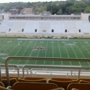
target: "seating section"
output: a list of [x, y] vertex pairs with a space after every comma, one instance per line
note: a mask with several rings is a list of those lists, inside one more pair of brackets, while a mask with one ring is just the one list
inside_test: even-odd
[[51, 78], [48, 82], [48, 79], [41, 77], [25, 77], [24, 79], [22, 78], [17, 79], [19, 78], [17, 77], [10, 77], [10, 83], [11, 89], [8, 89], [7, 89], [8, 85], [6, 77], [2, 77], [2, 82], [0, 82], [0, 90], [11, 90], [12, 89], [13, 90], [89, 90], [90, 88], [90, 79], [85, 79], [81, 78], [83, 79], [80, 79], [76, 80], [78, 79], [64, 78]]
[[47, 78], [39, 77], [26, 77], [23, 79], [28, 80], [40, 80], [45, 79]]
[[1, 82], [0, 81], [0, 86], [5, 87], [5, 85]]
[[90, 84], [84, 83], [79, 83], [81, 84], [75, 83], [70, 83], [67, 88], [67, 90], [72, 90], [72, 88], [76, 88], [80, 90], [90, 90]]
[[17, 81], [22, 82], [42, 82], [46, 83], [48, 81], [46, 79], [38, 80], [30, 80], [20, 79]]
[[27, 82], [19, 82], [15, 83], [12, 87], [12, 89], [17, 90], [51, 90], [49, 89], [59, 88], [56, 84], [52, 83], [37, 83], [33, 82], [35, 83], [31, 82], [33, 83]]
[[66, 90], [67, 86], [71, 83], [73, 83], [73, 81], [59, 81], [53, 80], [49, 80], [49, 83], [55, 83], [55, 84], [59, 86], [57, 87], [62, 87]]
[[39, 21], [41, 20], [35, 21], [28, 21], [22, 20], [24, 21], [18, 20], [3, 20], [0, 26], [0, 33], [7, 33], [5, 34], [9, 33], [13, 34], [17, 33], [15, 34], [19, 33], [22, 34], [20, 33], [24, 34], [22, 33], [27, 34], [38, 34], [45, 33], [52, 34], [50, 33], [55, 34], [66, 34], [64, 33], [71, 34], [90, 34], [90, 30], [88, 29], [90, 29], [90, 25], [88, 24], [90, 24], [87, 20], [87, 22], [82, 21], [84, 20], [80, 21], [66, 21], [68, 20], [64, 21]]
[[[16, 82], [17, 82], [16, 78], [11, 78], [10, 81], [10, 86], [11, 86]], [[2, 79], [2, 82], [5, 86], [6, 88], [8, 85], [7, 79]]]
[[65, 78], [51, 78], [51, 80], [63, 81], [68, 81], [77, 80], [77, 79]]
[[8, 89], [4, 87], [0, 86], [0, 90], [11, 90], [13, 89]]

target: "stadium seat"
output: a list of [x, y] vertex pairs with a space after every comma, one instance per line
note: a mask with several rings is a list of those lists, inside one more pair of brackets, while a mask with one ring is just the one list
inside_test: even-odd
[[[12, 86], [16, 81], [17, 83], [17, 79], [15, 78], [11, 78], [10, 81], [10, 86]], [[2, 79], [2, 81], [6, 88], [8, 86], [7, 79]]]
[[46, 83], [48, 81], [46, 79], [38, 80], [30, 80], [20, 79], [17, 81], [22, 82], [42, 82]]
[[79, 83], [81, 84], [75, 83], [71, 83], [68, 85], [66, 90], [72, 90], [74, 88], [81, 90], [90, 90], [90, 84], [86, 83]]
[[61, 88], [50, 89], [53, 90], [64, 90], [66, 89], [59, 87]]
[[24, 82], [16, 82], [12, 87], [12, 89], [17, 90], [48, 90], [52, 89], [59, 88], [56, 84], [52, 83], [38, 83], [34, 82], [36, 83]]
[[40, 77], [26, 77], [23, 79], [28, 80], [41, 80], [46, 78]]
[[0, 86], [5, 87], [5, 85], [1, 82], [0, 81]]
[[81, 78], [83, 79], [78, 79], [78, 84], [81, 80], [90, 82], [90, 79], [85, 79]]
[[0, 86], [0, 90], [11, 90], [13, 89], [8, 89], [4, 87]]
[[74, 82], [70, 80], [71, 81], [61, 81], [53, 80], [49, 80], [49, 83], [55, 83], [55, 84], [59, 86], [57, 87], [61, 87], [65, 89], [66, 90], [67, 86], [71, 83], [75, 83]]
[[[15, 76], [11, 77], [8, 78], [12, 79], [10, 78], [16, 78], [17, 82], [19, 78], [17, 77], [13, 77]], [[5, 76], [3, 76], [2, 79], [7, 79], [7, 77]]]
[[51, 78], [51, 80], [63, 81], [69, 81], [72, 80], [70, 81], [75, 80], [77, 79], [65, 78]]
[[80, 80], [79, 83], [90, 83], [90, 81]]

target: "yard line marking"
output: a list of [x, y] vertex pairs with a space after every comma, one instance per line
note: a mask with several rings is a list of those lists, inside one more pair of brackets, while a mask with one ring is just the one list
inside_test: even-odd
[[[22, 55], [23, 57], [26, 52], [30, 44], [29, 42], [28, 46]], [[17, 64], [21, 61], [19, 60]], [[26, 42], [27, 42], [27, 41], [26, 40]]]
[[[77, 56], [71, 45], [70, 46], [71, 48], [76, 58], [77, 58]], [[71, 60], [70, 63], [72, 66]], [[68, 42], [70, 43], [69, 40]]]
[[[0, 43], [1, 47], [0, 49], [2, 50], [5, 49], [6, 44], [4, 44], [2, 43], [1, 45]], [[7, 38], [6, 40], [5, 38], [4, 43], [7, 43], [6, 42]], [[3, 60], [0, 61], [3, 62]]]
[[[88, 43], [87, 44], [90, 48], [90, 45]], [[86, 62], [89, 64], [90, 66], [90, 62]], [[90, 53], [90, 52], [89, 51], [89, 53]]]
[[[13, 49], [12, 49], [10, 53], [14, 52], [13, 51], [17, 46], [16, 44]], [[8, 62], [11, 63], [13, 61], [11, 60]], [[17, 42], [15, 41], [14, 41], [15, 43]], [[15, 55], [14, 54], [14, 56], [15, 56]]]
[[[53, 43], [52, 44], [52, 57], [54, 57], [54, 50]], [[52, 61], [52, 65], [54, 65], [54, 61]], [[53, 40], [51, 41], [53, 42]]]
[[[60, 42], [59, 44], [60, 41], [58, 41], [59, 46], [60, 46]], [[61, 51], [60, 47], [57, 48], [59, 48], [59, 52], [60, 50]], [[61, 61], [62, 66], [63, 64], [63, 62]], [[61, 52], [60, 51], [60, 56], [61, 56]]]
[[[88, 51], [83, 45], [80, 41], [79, 41], [82, 45], [87, 51], [88, 53]], [[89, 66], [90, 64], [89, 62], [88, 62], [87, 63]], [[86, 59], [86, 58], [85, 57], [85, 59]]]
[[[20, 47], [20, 50], [19, 48], [14, 56], [16, 56], [19, 51], [20, 51], [22, 47]], [[16, 48], [17, 44], [16, 46], [13, 48]], [[11, 61], [12, 61], [12, 60], [11, 59]]]
[[[71, 47], [76, 58], [77, 59], [78, 58], [72, 46]], [[81, 64], [78, 60], [78, 62], [81, 67]], [[76, 46], [77, 46], [77, 45], [76, 44]]]
[[[31, 40], [29, 42], [29, 44], [33, 44], [33, 42], [30, 42]], [[31, 56], [32, 51], [31, 51], [29, 56]], [[30, 61], [28, 60], [27, 60], [26, 64]], [[35, 41], [34, 48], [36, 43]]]
[[[48, 47], [48, 41], [47, 39], [46, 47]], [[47, 51], [46, 49], [45, 56], [46, 58], [46, 53]], [[44, 66], [45, 64], [45, 59], [44, 61]]]
[[[38, 50], [37, 58], [39, 56], [40, 50]], [[39, 42], [40, 46], [42, 46], [42, 43]], [[35, 62], [36, 65], [37, 61], [37, 59]]]
[[77, 46], [78, 48], [81, 53], [85, 59], [86, 59], [82, 51], [81, 50], [77, 44]]
[[[69, 53], [68, 55], [68, 50], [66, 48], [65, 43], [64, 45], [66, 50], [69, 58], [70, 58]], [[72, 65], [71, 61], [69, 61], [70, 65]], [[69, 41], [68, 40], [68, 42], [69, 42]]]
[[[37, 39], [34, 45], [34, 48], [37, 44]], [[32, 52], [32, 50], [30, 54], [29, 56], [31, 56]], [[28, 61], [29, 63], [29, 60]]]
[[65, 44], [64, 45], [65, 49], [68, 57], [69, 59], [69, 55], [67, 50]]
[[[80, 49], [78, 45], [77, 46], [77, 47], [83, 56], [85, 60], [86, 59], [84, 55]], [[81, 66], [82, 66], [80, 62], [79, 62]]]

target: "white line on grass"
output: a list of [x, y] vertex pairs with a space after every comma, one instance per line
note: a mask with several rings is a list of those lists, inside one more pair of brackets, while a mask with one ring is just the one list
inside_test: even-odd
[[[84, 58], [85, 59], [86, 59], [84, 55], [78, 46], [77, 44], [78, 51], [79, 50], [80, 51]], [[80, 63], [79, 61], [80, 65], [82, 64]]]
[[[76, 58], [77, 59], [78, 58], [72, 46], [71, 47]], [[78, 62], [81, 67], [81, 64], [78, 60]], [[76, 44], [76, 46], [77, 46], [77, 45]]]
[[[26, 49], [23, 53], [22, 55], [23, 57], [29, 47], [30, 43], [29, 43], [27, 48]], [[17, 64], [19, 64], [20, 60], [19, 60]], [[23, 45], [23, 47], [22, 50], [24, 47]], [[26, 40], [26, 42], [27, 42], [27, 41]]]
[[[88, 51], [80, 41], [79, 41], [82, 45], [87, 51], [88, 53]], [[90, 64], [89, 62], [88, 62], [87, 63], [89, 66]], [[83, 53], [83, 52], [82, 51], [82, 53]], [[86, 59], [86, 58], [85, 57], [85, 59]]]
[[[37, 40], [36, 40], [34, 45], [33, 46], [34, 48], [37, 44]], [[30, 54], [29, 56], [33, 55], [32, 54], [32, 50]], [[28, 64], [28, 61], [27, 62]]]
[[[60, 51], [61, 51], [60, 47], [58, 47], [59, 49], [60, 57], [61, 56], [61, 52]], [[61, 60], [61, 65], [63, 65], [63, 62]], [[60, 45], [58, 40], [58, 46], [61, 46]]]
[[83, 53], [78, 46], [77, 44], [78, 49], [81, 53], [85, 59], [86, 59]]
[[[64, 43], [64, 46], [68, 56], [68, 58], [70, 58], [68, 52], [68, 51]], [[71, 65], [73, 64], [69, 61], [69, 62]]]
[[57, 41], [58, 45], [59, 53], [61, 58], [60, 46], [59, 48], [60, 44], [59, 46], [59, 41]]
[[[14, 56], [16, 56], [18, 52], [23, 48], [21, 46], [20, 49], [18, 49]], [[17, 44], [16, 46], [13, 48], [16, 48]], [[11, 59], [11, 61], [12, 61], [12, 60]], [[18, 62], [17, 61], [17, 63], [18, 63]]]
[[[40, 50], [38, 50], [37, 58], [39, 56]], [[41, 44], [39, 40], [40, 46], [42, 46], [42, 42]], [[35, 62], [36, 65], [37, 61], [37, 59]]]
[[[54, 50], [53, 43], [52, 44], [52, 57], [54, 57]], [[52, 61], [52, 65], [54, 65], [54, 61]], [[51, 41], [53, 42], [53, 40]]]
[[[76, 58], [77, 58], [77, 56], [74, 50], [70, 44], [70, 46], [71, 48]], [[70, 60], [71, 66], [72, 64]], [[69, 41], [69, 43], [70, 43], [70, 42]]]
[[[4, 42], [5, 42], [5, 44], [3, 44], [3, 43], [1, 44], [1, 48], [0, 48], [2, 51], [4, 51], [3, 48], [5, 49], [5, 46], [6, 46], [6, 38]], [[9, 45], [10, 46], [10, 45]], [[2, 52], [1, 53], [2, 53]], [[4, 53], [4, 52], [3, 52]], [[3, 60], [2, 61], [3, 61]]]
[[[46, 47], [48, 47], [48, 41], [47, 39]], [[47, 50], [46, 49], [45, 56], [46, 57]], [[44, 61], [44, 66], [45, 64], [45, 59]]]
[[[11, 51], [10, 53], [14, 52], [13, 51], [17, 46], [16, 44]], [[9, 62], [10, 64], [12, 60], [10, 60]], [[15, 41], [14, 41], [15, 43], [17, 42]], [[16, 55], [15, 53], [14, 57]]]

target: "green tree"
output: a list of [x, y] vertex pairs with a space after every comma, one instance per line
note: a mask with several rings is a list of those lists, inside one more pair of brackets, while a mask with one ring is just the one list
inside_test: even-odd
[[86, 13], [90, 13], [90, 7], [86, 7], [85, 10]]

